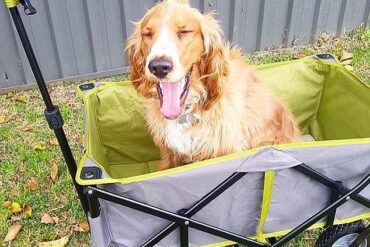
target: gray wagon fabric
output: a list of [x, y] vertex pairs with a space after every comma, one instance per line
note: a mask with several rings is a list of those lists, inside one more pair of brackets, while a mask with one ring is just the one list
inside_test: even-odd
[[[356, 184], [370, 172], [370, 144], [353, 144], [322, 147], [291, 148], [281, 151], [270, 148], [265, 149], [254, 155], [230, 160], [209, 166], [197, 168], [183, 172], [124, 185], [118, 184], [99, 185], [100, 188], [158, 207], [174, 212], [189, 207], [236, 170], [241, 170], [249, 173], [194, 216], [194, 219], [246, 236], [256, 236], [261, 212], [264, 171], [272, 170], [276, 172], [269, 212], [263, 228], [263, 233], [272, 233], [291, 229], [298, 225], [318, 211], [329, 204], [330, 190], [312, 179], [296, 171], [291, 167], [303, 163], [333, 179], [342, 181], [344, 185], [350, 188]], [[99, 218], [90, 220], [95, 246], [106, 246], [110, 241], [113, 246], [127, 247], [139, 246], [168, 224], [168, 221], [106, 201], [100, 200], [102, 213]], [[368, 209], [353, 201], [349, 201], [337, 210], [336, 220], [342, 220], [369, 213]], [[189, 233], [190, 246], [199, 246], [220, 242], [224, 240], [190, 228]], [[179, 246], [179, 232], [174, 232], [157, 245], [161, 247]], [[361, 194], [370, 199], [370, 188], [366, 188]], [[265, 162], [270, 157], [278, 158], [271, 162]]]

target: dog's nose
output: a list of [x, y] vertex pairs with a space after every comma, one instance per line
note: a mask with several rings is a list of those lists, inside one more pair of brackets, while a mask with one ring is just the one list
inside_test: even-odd
[[148, 66], [151, 73], [153, 73], [156, 77], [161, 78], [162, 78], [166, 77], [168, 73], [172, 70], [173, 66], [173, 64], [170, 60], [166, 60], [161, 59], [157, 60], [152, 60], [149, 64]]

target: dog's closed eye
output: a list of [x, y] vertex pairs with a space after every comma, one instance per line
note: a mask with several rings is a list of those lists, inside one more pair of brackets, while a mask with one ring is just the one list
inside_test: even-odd
[[178, 35], [179, 39], [181, 39], [186, 35], [190, 33], [192, 33], [195, 31], [191, 30], [181, 30], [177, 32], [177, 37]]
[[152, 38], [153, 34], [153, 32], [149, 31], [144, 31], [143, 33], [142, 31], [142, 36], [146, 38]]

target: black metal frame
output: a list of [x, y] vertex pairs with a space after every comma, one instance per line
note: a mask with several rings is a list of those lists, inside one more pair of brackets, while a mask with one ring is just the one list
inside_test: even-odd
[[[26, 54], [33, 73], [34, 75], [39, 89], [46, 107], [44, 113], [50, 127], [54, 132], [65, 160], [75, 188], [77, 192], [85, 214], [87, 214], [89, 210], [87, 200], [83, 193], [83, 187], [76, 182], [75, 177], [77, 171], [77, 167], [63, 128], [63, 120], [58, 107], [53, 104], [47, 88], [41, 71], [31, 45], [17, 6], [8, 9], [11, 15]], [[29, 15], [37, 13], [28, 0], [24, 1], [20, 2], [24, 5], [25, 13]]]
[[[93, 195], [88, 197], [88, 201], [98, 200], [98, 198], [112, 202], [133, 209], [173, 222], [164, 228], [141, 246], [144, 247], [154, 246], [168, 235], [180, 227], [180, 235], [181, 247], [188, 247], [188, 227], [192, 228], [248, 246], [269, 246], [246, 237], [221, 229], [193, 219], [191, 217], [238, 181], [248, 173], [242, 172], [235, 172], [229, 177], [212, 190], [190, 208], [183, 213], [181, 212], [176, 214], [135, 200], [91, 186], [87, 187], [88, 195]], [[368, 208], [370, 204], [370, 200], [358, 194], [370, 183], [370, 173], [364, 179], [351, 189], [347, 188], [339, 182], [335, 182], [324, 175], [303, 164], [294, 167], [294, 169], [301, 173], [330, 188], [336, 194], [340, 195], [337, 199], [292, 230], [286, 235], [270, 246], [277, 247], [282, 246], [317, 222], [333, 213], [339, 207], [351, 199]], [[89, 204], [94, 204], [97, 202], [92, 202]], [[98, 213], [95, 217], [99, 217]]]
[[[270, 246], [243, 236], [227, 231], [197, 220], [192, 219], [193, 214], [194, 215], [247, 174], [246, 172], [235, 172], [203, 197], [190, 208], [181, 210], [175, 213], [144, 203], [92, 186], [84, 187], [76, 183], [75, 179], [77, 170], [75, 162], [63, 129], [63, 120], [57, 106], [53, 105], [40, 69], [30, 43], [19, 13], [17, 7], [13, 7], [9, 9], [25, 51], [35, 77], [46, 107], [45, 112], [45, 116], [51, 129], [53, 129], [60, 145], [64, 157], [83, 208], [85, 213], [94, 219], [100, 215], [100, 206], [99, 199], [105, 200], [131, 208], [172, 222], [140, 246], [145, 247], [154, 246], [172, 232], [179, 228], [181, 247], [187, 247], [189, 243], [188, 229], [192, 228], [245, 245], [256, 247], [269, 246], [278, 247], [283, 245], [308, 228], [323, 218], [327, 217], [327, 225], [332, 225], [336, 209], [351, 199], [370, 209], [370, 200], [358, 194], [370, 183], [370, 173], [360, 182], [350, 190], [339, 181], [335, 181], [313, 169], [303, 164], [293, 167], [297, 171], [330, 188], [333, 193], [331, 203], [295, 228]], [[20, 2], [25, 6], [26, 14], [33, 14], [36, 12], [28, 0]]]

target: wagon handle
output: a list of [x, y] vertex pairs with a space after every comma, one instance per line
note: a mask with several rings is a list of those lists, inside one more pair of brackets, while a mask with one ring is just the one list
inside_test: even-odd
[[42, 97], [46, 107], [44, 113], [49, 126], [54, 132], [59, 144], [73, 182], [75, 188], [78, 194], [81, 204], [86, 215], [88, 212], [88, 206], [87, 199], [83, 192], [83, 187], [77, 183], [75, 179], [77, 170], [77, 166], [63, 129], [63, 119], [58, 107], [53, 104], [44, 79], [31, 45], [17, 6], [20, 2], [24, 7], [26, 15], [31, 15], [37, 12], [35, 8], [31, 5], [29, 0], [4, 0], [5, 3], [9, 10], [26, 54], [33, 73]]
[[32, 15], [37, 13], [37, 11], [30, 2], [30, 0], [20, 0], [20, 3], [23, 5], [24, 9], [24, 13], [27, 15]]

